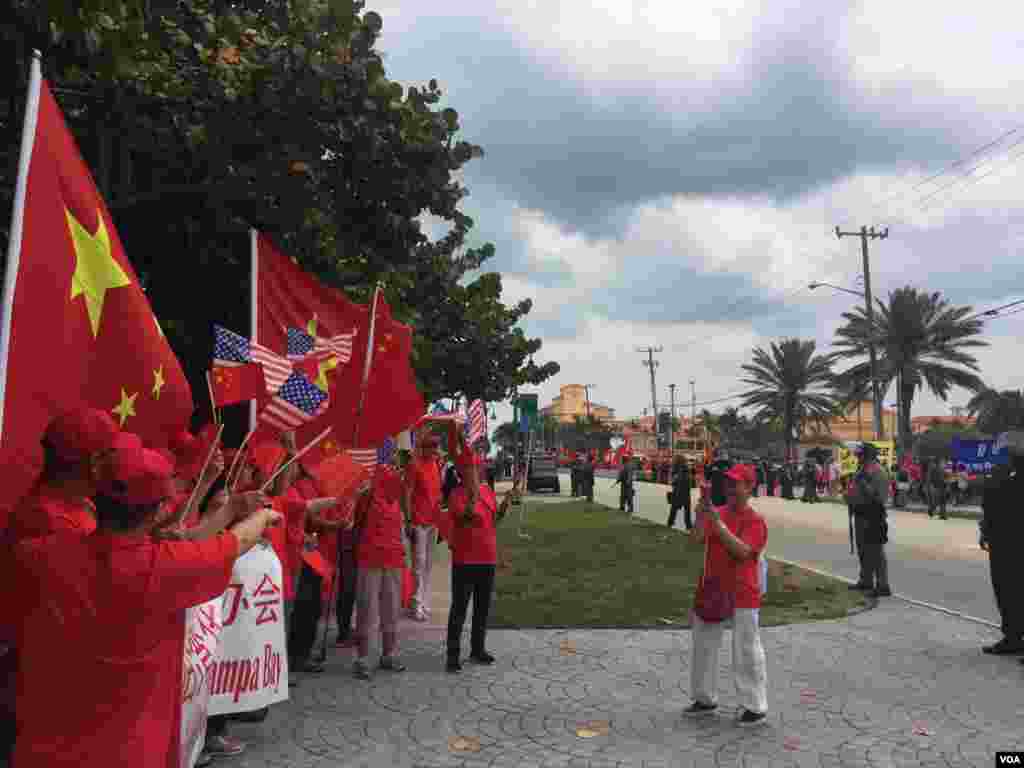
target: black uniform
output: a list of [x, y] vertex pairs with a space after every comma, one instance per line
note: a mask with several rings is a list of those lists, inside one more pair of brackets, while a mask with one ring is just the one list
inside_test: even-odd
[[634, 510], [633, 467], [626, 463], [620, 470], [615, 483], [620, 485], [620, 511], [626, 511], [627, 507], [630, 515], [632, 515]]
[[731, 468], [731, 462], [724, 459], [720, 459], [712, 464], [710, 471], [711, 497], [711, 503], [715, 506], [722, 506], [726, 504], [725, 487], [725, 472]]
[[985, 649], [989, 652], [1006, 653], [1024, 650], [1024, 593], [1020, 586], [1020, 566], [1016, 561], [1021, 535], [1024, 531], [1024, 519], [1020, 507], [1024, 492], [1024, 457], [1013, 456], [1009, 467], [999, 467], [986, 484], [982, 500], [983, 518], [980, 522], [981, 540], [988, 545], [991, 576], [997, 606], [1001, 616], [1004, 640]]
[[668, 522], [668, 527], [674, 527], [678, 510], [682, 508], [684, 512], [684, 519], [687, 530], [692, 529], [693, 525], [691, 513], [691, 485], [689, 467], [686, 462], [681, 462], [675, 465], [675, 473], [672, 479], [672, 500]]
[[781, 496], [786, 499], [793, 499], [793, 483], [794, 481], [792, 468], [788, 465], [784, 465], [780, 470]]
[[586, 497], [588, 502], [593, 502], [593, 497], [595, 478], [595, 470], [593, 462], [588, 458], [581, 473], [581, 491]]
[[813, 503], [818, 501], [817, 488], [817, 472], [814, 464], [808, 463], [804, 465], [803, 474], [803, 488], [802, 501]]

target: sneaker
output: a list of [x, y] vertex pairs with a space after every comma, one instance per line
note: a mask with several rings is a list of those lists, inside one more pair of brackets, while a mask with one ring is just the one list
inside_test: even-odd
[[485, 665], [492, 665], [495, 661], [495, 657], [487, 652], [483, 651], [478, 653], [471, 653], [469, 659], [475, 663]]
[[758, 713], [748, 710], [744, 710], [738, 719], [738, 724], [742, 726], [752, 726], [759, 725], [765, 722], [766, 718], [766, 713]]
[[462, 666], [460, 661], [458, 657], [449, 657], [446, 663], [446, 671], [450, 673], [458, 673], [462, 671]]
[[239, 740], [226, 735], [212, 736], [206, 740], [205, 751], [212, 757], [224, 757], [240, 755], [245, 749], [245, 744]]
[[697, 701], [682, 711], [685, 716], [701, 716], [713, 714], [718, 710], [718, 704], [709, 704]]
[[371, 680], [371, 673], [367, 662], [363, 659], [357, 659], [353, 664], [353, 674], [357, 679], [366, 680]]
[[397, 657], [389, 656], [382, 657], [379, 665], [379, 669], [394, 672], [404, 672], [407, 668]]
[[888, 597], [892, 596], [891, 588], [887, 587], [874, 589], [871, 594], [875, 598], [884, 597]]
[[983, 652], [987, 654], [1000, 655], [1012, 655], [1024, 653], [1024, 641], [1019, 639], [1013, 640], [1005, 637], [995, 644], [983, 647]]

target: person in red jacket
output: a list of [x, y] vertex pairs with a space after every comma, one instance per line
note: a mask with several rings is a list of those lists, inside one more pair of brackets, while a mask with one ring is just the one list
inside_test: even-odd
[[470, 599], [473, 603], [470, 661], [486, 665], [493, 664], [495, 659], [486, 649], [486, 630], [494, 588], [497, 554], [496, 531], [497, 504], [495, 495], [490, 487], [480, 482], [481, 458], [464, 443], [453, 452], [463, 482], [450, 495], [445, 533], [451, 551], [452, 573], [452, 599], [447, 632], [447, 672], [461, 672], [461, 641]]
[[417, 454], [407, 469], [413, 530], [413, 570], [415, 581], [415, 591], [412, 602], [413, 619], [421, 622], [428, 620], [430, 613], [431, 581], [433, 552], [437, 536], [437, 525], [441, 511], [441, 472], [437, 449], [439, 441], [429, 430], [423, 430], [417, 443]]
[[227, 588], [235, 559], [257, 543], [265, 527], [278, 521], [278, 514], [264, 508], [265, 499], [258, 493], [233, 498], [236, 515], [230, 530], [205, 541], [156, 541], [151, 535], [165, 501], [173, 494], [170, 463], [154, 452], [138, 448], [118, 450], [112, 460], [112, 477], [96, 496], [97, 530], [89, 537], [67, 531], [16, 543], [0, 556], [1, 578], [19, 618], [18, 734], [13, 763], [21, 768], [74, 768], [103, 765], [112, 768], [167, 768], [180, 765], [181, 713], [186, 608], [214, 598]]
[[377, 468], [367, 493], [361, 499], [356, 511], [357, 525], [361, 531], [356, 554], [357, 576], [356, 620], [357, 628], [357, 655], [353, 667], [353, 674], [360, 679], [370, 679], [369, 657], [371, 645], [375, 645], [378, 631], [382, 636], [382, 651], [379, 669], [399, 672], [406, 668], [398, 659], [398, 638], [397, 631], [401, 608], [401, 586], [405, 560], [404, 529], [409, 524], [405, 481], [393, 466], [381, 464]]

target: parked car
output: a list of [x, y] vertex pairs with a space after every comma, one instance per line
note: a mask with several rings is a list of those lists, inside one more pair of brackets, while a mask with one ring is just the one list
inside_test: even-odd
[[560, 481], [557, 460], [554, 455], [544, 454], [535, 454], [531, 456], [527, 480], [527, 491], [533, 491], [543, 488], [560, 493]]

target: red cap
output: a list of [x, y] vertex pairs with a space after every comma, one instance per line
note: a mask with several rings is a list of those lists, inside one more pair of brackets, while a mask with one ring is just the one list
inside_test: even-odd
[[113, 498], [125, 504], [137, 505], [154, 504], [174, 495], [175, 491], [172, 481], [174, 465], [158, 452], [142, 448], [141, 444], [137, 446], [128, 445], [115, 451], [113, 462], [113, 477], [125, 488], [107, 489], [107, 493]]
[[53, 419], [47, 427], [43, 438], [55, 451], [60, 458], [66, 461], [76, 461], [83, 460], [99, 452], [113, 449], [120, 431], [115, 421], [106, 411], [83, 407], [62, 414]]
[[286, 450], [278, 443], [269, 441], [253, 446], [250, 452], [250, 462], [259, 469], [264, 478], [269, 478], [277, 468], [286, 455]]
[[724, 473], [724, 476], [735, 481], [741, 481], [752, 485], [756, 483], [757, 477], [755, 468], [753, 466], [744, 464], [737, 464]]

